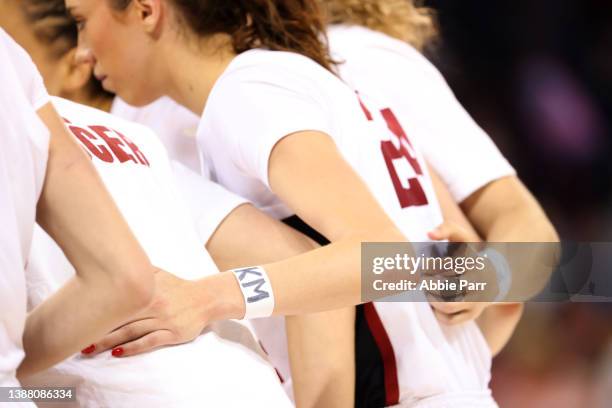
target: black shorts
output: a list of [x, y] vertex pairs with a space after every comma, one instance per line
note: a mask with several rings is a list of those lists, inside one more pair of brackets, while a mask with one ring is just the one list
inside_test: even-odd
[[[399, 392], [395, 356], [392, 346], [385, 329], [372, 303], [367, 303], [356, 307], [355, 336], [355, 365], [356, 369], [355, 388], [355, 408], [378, 408], [398, 404]], [[322, 246], [329, 244], [329, 240], [305, 223], [297, 216], [292, 216], [283, 220], [284, 223], [306, 235]]]

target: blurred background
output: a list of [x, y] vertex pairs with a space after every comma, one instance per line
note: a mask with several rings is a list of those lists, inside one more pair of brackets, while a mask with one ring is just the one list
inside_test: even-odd
[[[583, 241], [612, 241], [612, 1], [608, 0], [426, 0], [425, 4], [438, 12], [441, 38], [428, 52], [428, 56], [444, 74], [458, 98], [481, 126], [486, 130], [517, 170], [520, 177], [539, 199], [564, 240]], [[612, 407], [612, 303], [541, 304], [528, 304], [524, 317], [508, 347], [494, 361], [492, 388], [501, 408], [541, 408]]]

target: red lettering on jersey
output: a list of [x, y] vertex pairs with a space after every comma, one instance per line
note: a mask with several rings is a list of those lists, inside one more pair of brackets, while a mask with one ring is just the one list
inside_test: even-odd
[[145, 155], [141, 152], [137, 145], [134, 143], [128, 138], [116, 130], [115, 132], [128, 146], [132, 151], [141, 164], [148, 166], [150, 166], [149, 162]]
[[399, 122], [394, 114], [391, 110], [387, 108], [382, 110], [381, 113], [387, 124], [392, 133], [397, 137], [400, 143], [400, 150], [404, 152], [404, 157], [408, 160], [415, 171], [418, 175], [422, 175], [423, 173], [420, 165], [418, 161], [415, 156], [410, 152], [414, 150], [411, 144]]
[[[401, 208], [406, 208], [412, 206], [420, 206], [427, 205], [428, 201], [425, 193], [417, 177], [408, 179], [408, 188], [403, 186], [396, 169], [393, 161], [399, 159], [405, 159], [411, 166], [418, 176], [423, 174], [421, 166], [416, 157], [412, 153], [414, 150], [405, 132], [391, 109], [387, 108], [380, 111], [391, 133], [398, 139], [399, 144], [399, 148], [391, 141], [381, 141], [381, 149], [390, 176], [400, 204]], [[372, 115], [358, 95], [360, 105], [369, 122], [373, 120]]]
[[357, 92], [356, 91], [360, 106], [369, 122], [373, 120], [373, 117], [371, 113], [367, 108], [363, 102], [360, 96], [359, 97], [359, 92]]
[[81, 143], [84, 146], [94, 155], [101, 160], [108, 163], [112, 163], [114, 161], [113, 157], [111, 153], [106, 147], [97, 145], [91, 142], [96, 140], [97, 138], [95, 135], [84, 129], [76, 126], [69, 126], [70, 130]]
[[123, 147], [125, 145], [123, 141], [117, 137], [113, 137], [112, 133], [113, 131], [103, 126], [90, 126], [90, 129], [103, 139], [110, 148], [114, 155], [115, 155], [121, 164], [129, 160], [133, 161], [134, 163], [138, 163], [134, 157], [126, 152]]

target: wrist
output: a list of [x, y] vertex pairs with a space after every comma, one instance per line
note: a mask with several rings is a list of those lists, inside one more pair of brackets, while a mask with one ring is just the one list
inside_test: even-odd
[[245, 314], [245, 303], [241, 291], [235, 278], [231, 272], [223, 272], [201, 279], [198, 283], [199, 298], [204, 300], [201, 303], [203, 308], [202, 312], [208, 322], [212, 322], [231, 319], [242, 319]]

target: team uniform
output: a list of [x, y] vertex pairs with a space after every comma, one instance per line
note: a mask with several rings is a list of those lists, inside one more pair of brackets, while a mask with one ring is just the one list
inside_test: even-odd
[[[217, 81], [207, 101], [197, 133], [202, 162], [209, 164], [212, 178], [232, 191], [248, 199], [271, 215], [305, 231], [309, 229], [271, 190], [268, 178], [268, 164], [271, 151], [277, 142], [287, 135], [306, 130], [320, 131], [331, 136], [346, 160], [365, 182], [386, 212], [411, 242], [428, 241], [427, 233], [443, 221], [425, 163], [417, 147], [406, 135], [426, 130], [405, 122], [390, 108], [371, 95], [358, 95], [336, 77], [309, 59], [293, 53], [253, 49], [237, 56]], [[374, 302], [358, 307], [356, 323], [356, 406], [372, 407], [399, 405], [425, 407], [495, 407], [489, 388], [491, 356], [484, 338], [473, 321], [457, 327], [441, 327], [427, 302], [409, 303]], [[284, 379], [290, 378], [285, 340], [278, 340], [284, 333], [281, 320], [254, 321], [259, 336]], [[319, 241], [325, 243], [324, 237], [318, 235]]]
[[[118, 359], [105, 352], [93, 358], [73, 357], [31, 380], [29, 385], [62, 386], [75, 386], [79, 405], [90, 407], [105, 407], [170, 406], [174, 407], [219, 406], [237, 407], [252, 406], [291, 406], [274, 370], [258, 350], [257, 343], [247, 325], [232, 320], [215, 324], [191, 343], [161, 349], [142, 355]], [[84, 148], [129, 225], [153, 264], [184, 279], [198, 279], [218, 272], [211, 258], [202, 246], [186, 204], [176, 184], [172, 168], [163, 146], [151, 130], [100, 111], [54, 97], [53, 103], [71, 131]], [[52, 294], [75, 273], [61, 251], [39, 228], [35, 234], [27, 271], [29, 306], [34, 308]], [[193, 183], [196, 189], [199, 178]]]
[[411, 45], [382, 33], [359, 26], [331, 25], [327, 30], [330, 49], [334, 59], [340, 62], [338, 67], [341, 78], [361, 94], [373, 96], [389, 102], [403, 122], [418, 125], [423, 131], [409, 133], [409, 137], [417, 143], [428, 163], [438, 172], [457, 202], [461, 202], [477, 190], [490, 182], [503, 177], [516, 175], [515, 171], [488, 136], [475, 122], [457, 100], [441, 74], [428, 60]]
[[134, 107], [127, 104], [118, 97], [114, 97], [110, 114], [134, 122], [142, 124], [152, 129], [164, 145], [172, 162], [177, 184], [186, 198], [191, 210], [202, 244], [206, 244], [223, 221], [234, 209], [248, 202], [243, 198], [230, 192], [216, 183], [210, 181], [207, 172], [202, 170], [202, 165], [197, 149], [195, 134], [199, 123], [199, 117], [167, 97], [163, 97], [144, 107]]
[[48, 153], [49, 133], [35, 112], [48, 103], [49, 99], [40, 76], [29, 56], [1, 28], [0, 30], [0, 100], [0, 371], [0, 387], [19, 387], [15, 374], [24, 356], [22, 339], [26, 316], [26, 289], [24, 271], [31, 243], [37, 203], [43, 186]]

